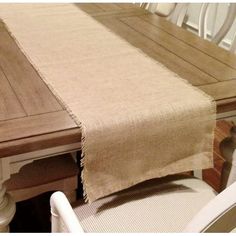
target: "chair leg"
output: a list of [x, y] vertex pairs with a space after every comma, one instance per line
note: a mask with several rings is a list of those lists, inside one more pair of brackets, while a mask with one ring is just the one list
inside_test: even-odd
[[15, 213], [16, 209], [15, 203], [10, 195], [6, 193], [6, 188], [3, 186], [5, 185], [0, 184], [0, 233], [9, 232], [9, 224], [13, 218]]

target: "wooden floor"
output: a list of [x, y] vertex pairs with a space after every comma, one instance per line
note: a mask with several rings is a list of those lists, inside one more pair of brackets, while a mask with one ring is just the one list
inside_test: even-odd
[[[23, 202], [17, 204], [17, 213], [14, 219], [11, 224], [11, 232], [50, 232], [50, 211], [49, 200], [51, 193], [45, 193], [45, 194]], [[217, 122], [217, 126], [215, 131], [214, 150], [214, 168], [203, 171], [203, 177], [206, 182], [210, 185], [217, 191], [219, 190], [221, 171], [224, 160], [219, 151], [219, 144], [225, 137], [229, 136], [229, 131], [232, 126], [230, 122], [222, 120]], [[78, 191], [79, 195], [81, 191]]]

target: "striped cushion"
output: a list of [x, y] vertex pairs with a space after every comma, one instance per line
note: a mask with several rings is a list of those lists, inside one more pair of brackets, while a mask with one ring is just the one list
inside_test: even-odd
[[84, 204], [82, 201], [73, 207], [85, 232], [181, 232], [186, 225], [198, 211], [212, 199], [214, 198], [216, 194], [212, 188], [202, 181], [194, 178], [174, 176], [144, 182], [129, 189], [99, 200], [91, 204]]

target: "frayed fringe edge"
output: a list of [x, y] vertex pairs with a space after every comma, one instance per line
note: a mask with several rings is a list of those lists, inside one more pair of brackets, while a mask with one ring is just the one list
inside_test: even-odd
[[[5, 26], [9, 33], [28, 60], [43, 80], [50, 90], [56, 97], [65, 108], [66, 110], [81, 130], [82, 135], [81, 142], [82, 155], [81, 156], [80, 164], [82, 168], [81, 177], [81, 179], [83, 187], [83, 197], [85, 201], [90, 203], [91, 201], [89, 199], [87, 192], [88, 187], [85, 175], [86, 167], [86, 163], [85, 165], [86, 160], [85, 155], [86, 157], [86, 130], [85, 132], [86, 127], [82, 124], [69, 107], [62, 99], [55, 90], [49, 83], [42, 73], [41, 73], [37, 67], [32, 61], [13, 34], [3, 19], [3, 22]], [[216, 124], [216, 103], [212, 97], [193, 85], [188, 81], [180, 77], [179, 75], [172, 71], [164, 65], [145, 54], [142, 50], [130, 44], [124, 39], [120, 36], [115, 33], [111, 30], [107, 28], [101, 23], [92, 18], [90, 15], [85, 12], [82, 12], [86, 15], [92, 19], [95, 23], [100, 25], [101, 26], [107, 31], [113, 34], [114, 34], [124, 43], [135, 49], [142, 55], [151, 61], [155, 64], [169, 71], [176, 77], [195, 90], [202, 94], [206, 99], [210, 100], [211, 104], [210, 113], [212, 116], [212, 120], [215, 120], [214, 127], [211, 133], [212, 141], [211, 147], [212, 151], [212, 158], [213, 156], [213, 149], [214, 135], [214, 131]], [[75, 8], [77, 7], [72, 4], [70, 5]]]
[[9, 34], [13, 39], [21, 51], [26, 57], [29, 62], [35, 70], [36, 72], [39, 76], [45, 83], [46, 85], [53, 94], [61, 104], [66, 110], [75, 123], [79, 126], [78, 127], [81, 131], [82, 136], [81, 139], [81, 145], [82, 153], [80, 163], [80, 165], [82, 168], [81, 178], [83, 187], [83, 195], [85, 202], [89, 202], [89, 199], [86, 192], [86, 180], [84, 176], [85, 160], [85, 151], [86, 147], [85, 143], [85, 128], [81, 122], [79, 120], [75, 114], [74, 116], [74, 114], [70, 108], [63, 100], [58, 93], [51, 85], [48, 81], [43, 74], [33, 62], [14, 35], [11, 31], [10, 29], [4, 21], [4, 18], [2, 21]]

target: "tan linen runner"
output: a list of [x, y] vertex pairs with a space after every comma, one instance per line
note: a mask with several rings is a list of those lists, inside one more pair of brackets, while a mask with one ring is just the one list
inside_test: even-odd
[[82, 175], [85, 195], [90, 202], [109, 194], [133, 185], [145, 180], [189, 170], [207, 168], [212, 167], [212, 155], [213, 129], [215, 125], [215, 104], [210, 97], [193, 87], [163, 66], [150, 58], [136, 48], [132, 46], [97, 22], [73, 4], [0, 4], [0, 15], [21, 49], [54, 93], [66, 106], [72, 116], [82, 128], [83, 171]]

